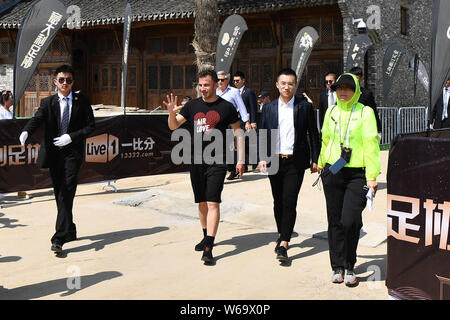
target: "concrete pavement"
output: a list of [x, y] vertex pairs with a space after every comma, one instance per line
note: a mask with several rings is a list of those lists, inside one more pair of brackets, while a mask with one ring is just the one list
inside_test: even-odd
[[226, 182], [222, 196], [221, 219], [213, 253], [217, 262], [211, 267], [200, 262], [201, 252], [194, 252], [194, 246], [202, 237], [188, 174], [183, 173], [120, 179], [114, 184], [118, 189], [118, 193], [103, 191], [104, 183], [79, 185], [74, 204], [74, 218], [78, 232], [78, 240], [64, 245], [62, 254], [56, 257], [50, 250], [50, 238], [54, 232], [56, 208], [52, 189], [30, 191], [31, 199], [22, 199], [11, 193], [2, 199], [0, 214], [0, 299], [244, 299], [281, 300], [303, 299], [387, 299], [386, 278], [386, 176], [388, 151], [382, 151], [382, 174], [378, 177], [379, 187], [372, 213], [366, 208], [363, 214], [364, 225], [358, 250], [358, 259], [355, 270], [360, 281], [356, 288], [332, 284], [326, 236], [326, 215], [323, 191], [311, 186], [318, 175], [306, 172], [298, 203], [298, 217], [288, 252], [291, 262], [282, 266], [275, 258], [274, 248], [277, 235], [272, 210], [272, 201], [269, 182], [265, 174], [247, 173], [242, 180]]

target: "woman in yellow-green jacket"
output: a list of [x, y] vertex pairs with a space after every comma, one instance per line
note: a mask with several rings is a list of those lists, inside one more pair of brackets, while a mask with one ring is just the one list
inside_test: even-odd
[[342, 74], [332, 88], [336, 92], [337, 104], [328, 108], [325, 115], [322, 131], [322, 146], [318, 166], [322, 170], [321, 174], [327, 207], [329, 251], [333, 272], [331, 282], [336, 283], [344, 282], [348, 286], [356, 286], [357, 279], [353, 269], [356, 262], [356, 252], [360, 231], [362, 227], [362, 212], [366, 205], [368, 191], [375, 195], [377, 188], [376, 178], [380, 171], [380, 164], [379, 147], [376, 120], [372, 108], [365, 106], [358, 102], [361, 93], [359, 83], [355, 76], [348, 74]]

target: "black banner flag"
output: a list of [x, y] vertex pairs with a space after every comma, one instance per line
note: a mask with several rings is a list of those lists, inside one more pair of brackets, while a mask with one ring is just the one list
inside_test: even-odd
[[426, 69], [424, 65], [420, 59], [417, 54], [416, 54], [414, 58], [411, 59], [410, 64], [410, 68], [414, 70], [414, 98], [416, 95], [417, 81], [420, 81], [426, 91], [429, 92], [429, 77]]
[[58, 31], [67, 19], [66, 8], [59, 0], [41, 0], [33, 5], [26, 14], [23, 20], [17, 36], [15, 52], [14, 73], [14, 106], [17, 106], [39, 62]]
[[387, 48], [384, 56], [383, 63], [383, 93], [384, 103], [387, 104], [389, 97], [389, 93], [392, 86], [393, 79], [395, 75], [399, 65], [400, 60], [402, 56], [406, 50], [403, 44], [395, 43]]
[[126, 112], [126, 99], [127, 77], [128, 58], [129, 48], [129, 44], [131, 24], [131, 7], [128, 2], [125, 11], [124, 23], [123, 38], [123, 58], [122, 62], [121, 85], [121, 106], [124, 111], [124, 115]]
[[351, 68], [356, 67], [361, 67], [362, 69], [363, 63], [363, 59], [368, 48], [373, 44], [367, 34], [360, 34], [354, 38], [349, 49], [347, 57], [346, 71], [348, 72]]
[[450, 74], [450, 0], [435, 0], [434, 3], [432, 19], [432, 31], [431, 54], [431, 74], [430, 105], [429, 116], [431, 117], [434, 107], [442, 92], [443, 87]]
[[239, 15], [234, 14], [230, 16], [226, 19], [222, 25], [219, 35], [216, 50], [216, 59], [215, 68], [216, 72], [223, 71], [227, 73], [229, 72], [235, 54], [240, 41], [244, 33], [248, 28], [246, 23], [244, 19]]
[[296, 72], [297, 78], [297, 88], [301, 78], [314, 45], [319, 38], [317, 31], [312, 27], [308, 26], [301, 29], [297, 35], [294, 44], [292, 57], [291, 64], [291, 68]]

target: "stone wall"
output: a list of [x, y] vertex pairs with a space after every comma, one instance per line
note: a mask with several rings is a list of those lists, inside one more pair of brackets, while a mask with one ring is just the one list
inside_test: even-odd
[[[375, 95], [378, 106], [400, 107], [409, 106], [428, 106], [428, 100], [427, 93], [421, 84], [417, 84], [417, 95], [414, 100], [413, 79], [413, 72], [408, 66], [409, 62], [417, 53], [427, 69], [430, 70], [430, 48], [431, 30], [432, 0], [373, 0], [369, 1], [355, 0], [338, 0], [339, 5], [344, 21], [344, 65], [348, 49], [354, 36], [358, 35], [358, 29], [352, 23], [352, 18], [362, 18], [366, 23], [372, 14], [366, 11], [370, 5], [380, 6], [380, 28], [369, 32], [377, 37], [379, 42], [373, 45], [367, 52], [368, 71], [366, 76], [367, 80], [367, 86]], [[396, 42], [404, 44], [406, 48], [406, 54], [403, 56], [392, 86], [389, 98], [383, 97], [383, 82], [382, 67], [384, 54], [389, 45]], [[407, 35], [401, 35], [401, 7], [407, 8], [409, 25]]]
[[3, 90], [7, 89], [13, 91], [13, 65], [11, 64], [0, 64], [0, 91]]

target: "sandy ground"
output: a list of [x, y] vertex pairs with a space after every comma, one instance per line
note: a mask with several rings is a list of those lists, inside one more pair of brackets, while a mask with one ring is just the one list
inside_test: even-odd
[[30, 191], [31, 199], [19, 199], [16, 193], [7, 194], [0, 204], [0, 299], [244, 299], [280, 300], [307, 299], [388, 299], [386, 286], [386, 191], [387, 151], [382, 151], [382, 173], [379, 177], [379, 189], [372, 213], [366, 209], [363, 213], [364, 226], [361, 235], [356, 268], [359, 285], [353, 288], [330, 283], [331, 273], [326, 236], [326, 214], [323, 190], [311, 186], [318, 175], [306, 172], [298, 203], [298, 213], [295, 231], [288, 252], [291, 262], [281, 265], [275, 258], [274, 247], [277, 236], [272, 210], [272, 199], [267, 175], [248, 172], [242, 180], [226, 182], [222, 196], [221, 219], [213, 253], [217, 261], [211, 267], [200, 262], [201, 252], [194, 252], [194, 245], [203, 237], [187, 173], [139, 177], [118, 180], [114, 185], [119, 191], [113, 193], [110, 188], [103, 189], [104, 183], [79, 185], [74, 204], [74, 218], [78, 232], [78, 240], [64, 245], [62, 254], [56, 256], [50, 250], [50, 238], [54, 231], [56, 208], [52, 189]]

